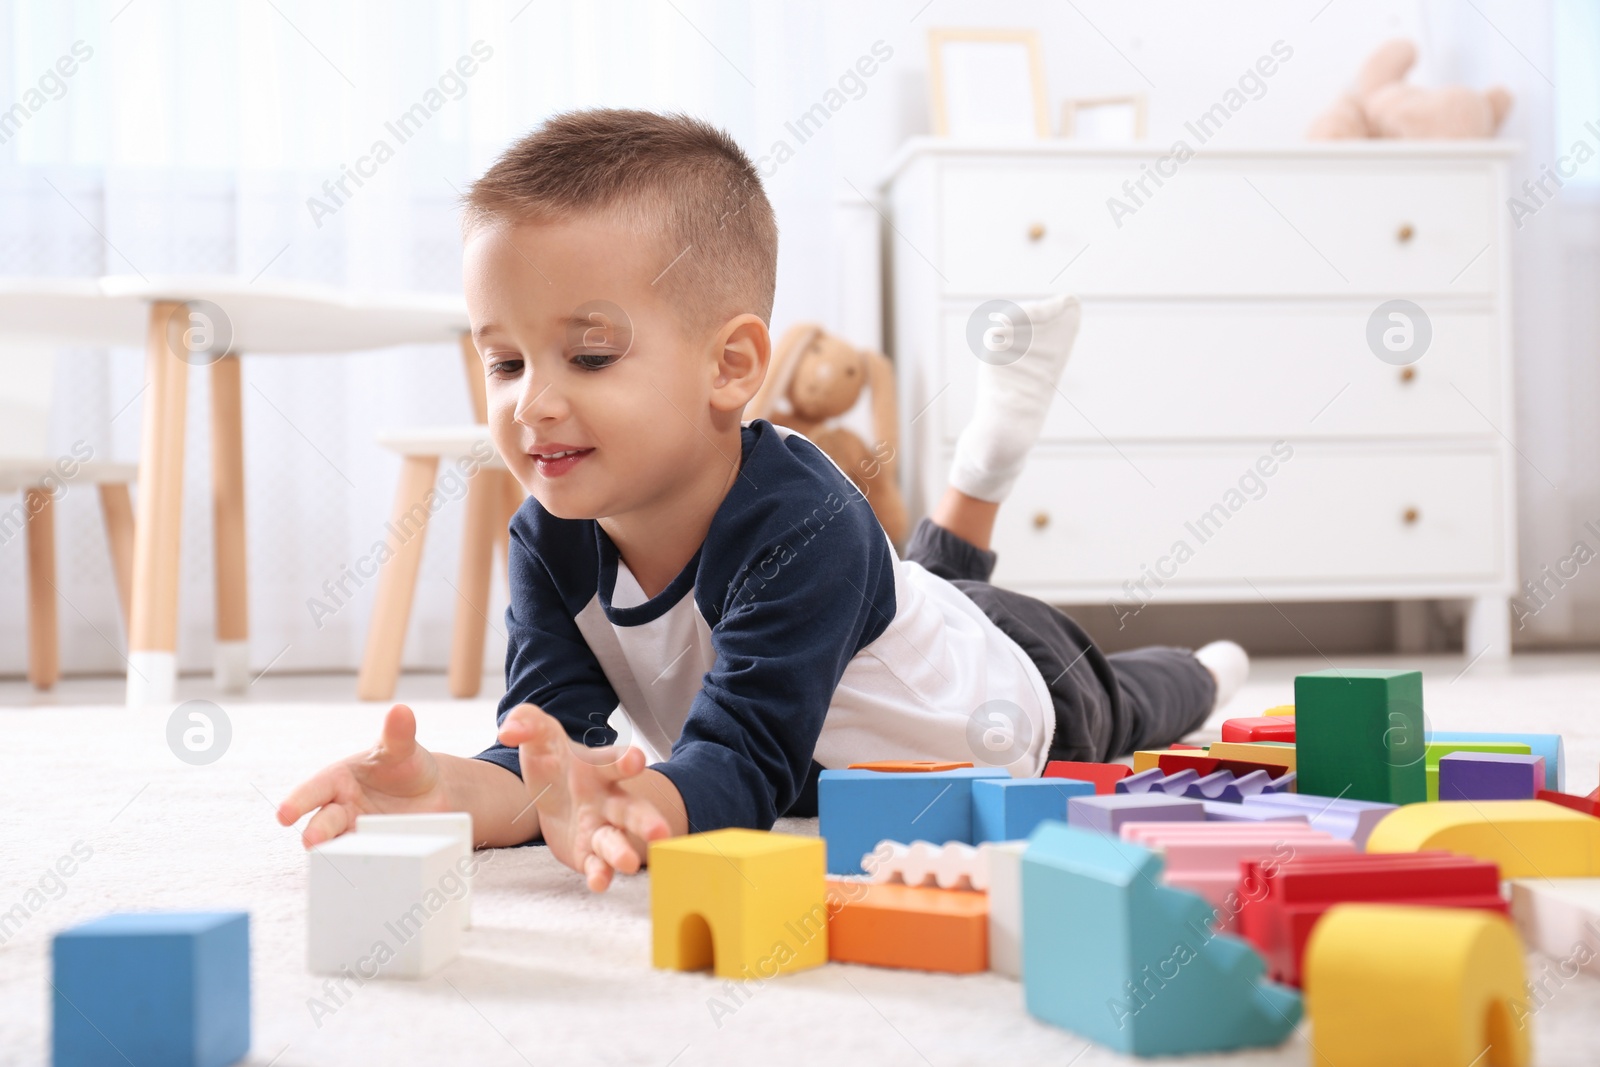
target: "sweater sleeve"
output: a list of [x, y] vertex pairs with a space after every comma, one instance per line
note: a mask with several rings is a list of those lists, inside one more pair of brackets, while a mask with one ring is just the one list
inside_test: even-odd
[[[570, 739], [589, 746], [612, 744], [616, 736], [606, 722], [620, 701], [580, 631], [569, 606], [558, 589], [543, 560], [533, 551], [517, 521], [513, 523], [509, 543], [509, 604], [505, 616], [507, 636], [507, 690], [497, 710], [497, 724], [518, 704], [533, 703], [562, 723]], [[496, 743], [476, 756], [521, 775], [517, 748]]]
[[797, 801], [813, 766], [812, 756], [834, 693], [852, 656], [886, 629], [893, 614], [893, 555], [864, 498], [842, 501], [832, 520], [811, 537], [796, 529], [751, 557], [730, 582], [710, 635], [715, 655], [668, 760], [654, 767], [673, 781], [684, 800], [692, 833], [733, 826], [766, 830]]

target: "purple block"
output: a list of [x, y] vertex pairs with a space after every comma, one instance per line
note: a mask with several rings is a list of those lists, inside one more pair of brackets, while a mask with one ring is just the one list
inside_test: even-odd
[[1188, 786], [1183, 795], [1196, 799], [1238, 803], [1245, 797], [1265, 793], [1287, 792], [1296, 780], [1295, 772], [1289, 772], [1274, 780], [1267, 770], [1255, 770], [1235, 779], [1231, 772], [1219, 771], [1197, 780]]
[[1117, 781], [1114, 786], [1114, 794], [1136, 794], [1147, 793], [1153, 783], [1163, 780], [1167, 775], [1158, 768], [1152, 768], [1144, 771], [1131, 774]]
[[1440, 800], [1511, 800], [1534, 799], [1546, 780], [1544, 758], [1537, 755], [1465, 751], [1444, 754], [1439, 761], [1438, 795]]
[[1068, 800], [1068, 824], [1079, 829], [1094, 830], [1116, 837], [1122, 824], [1139, 821], [1196, 822], [1204, 820], [1204, 810], [1201, 802], [1156, 792], [1135, 794], [1116, 794], [1073, 797]]
[[1313, 827], [1353, 842], [1358, 849], [1364, 849], [1368, 837], [1377, 823], [1398, 806], [1393, 804], [1292, 793], [1265, 793], [1243, 798], [1242, 807], [1303, 814]]
[[[1146, 793], [1164, 793], [1169, 796], [1180, 797], [1185, 796], [1189, 786], [1199, 778], [1198, 772], [1191, 769], [1186, 769], [1166, 776], [1158, 771], [1149, 771], [1127, 777], [1116, 783], [1116, 792], [1133, 794]], [[1155, 777], [1149, 777], [1153, 773]]]
[[1233, 802], [1206, 800], [1202, 802], [1206, 821], [1223, 822], [1295, 822], [1303, 824], [1309, 822], [1306, 813]]

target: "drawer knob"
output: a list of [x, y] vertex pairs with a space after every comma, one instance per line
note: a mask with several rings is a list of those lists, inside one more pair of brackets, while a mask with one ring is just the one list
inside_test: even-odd
[[1416, 375], [1415, 369], [1409, 365], [1400, 370], [1399, 376], [1401, 383], [1410, 383], [1415, 379]]
[[1043, 530], [1050, 524], [1050, 516], [1048, 512], [1044, 511], [1040, 511], [1035, 513], [1032, 519], [1032, 523], [1035, 529]]
[[1402, 223], [1398, 229], [1397, 234], [1397, 240], [1401, 243], [1407, 243], [1414, 237], [1415, 233], [1414, 227], [1408, 223]]
[[1046, 229], [1043, 223], [1035, 222], [1029, 226], [1027, 233], [1029, 239], [1036, 242], [1042, 239], [1045, 235]]
[[1413, 507], [1407, 507], [1403, 513], [1402, 518], [1404, 523], [1408, 525], [1412, 525], [1419, 521], [1420, 514], [1417, 508]]

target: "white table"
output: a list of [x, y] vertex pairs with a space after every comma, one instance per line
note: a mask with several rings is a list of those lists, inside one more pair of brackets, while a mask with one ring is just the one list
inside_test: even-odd
[[[129, 631], [127, 703], [131, 706], [170, 703], [174, 692], [187, 378], [190, 365], [210, 366], [212, 377], [213, 492], [215, 497], [217, 629], [216, 679], [223, 690], [240, 690], [246, 682], [248, 633], [239, 354], [349, 352], [404, 344], [448, 342], [459, 344], [469, 369], [478, 362], [463, 300], [451, 295], [346, 293], [323, 286], [214, 277], [158, 277], [111, 276], [99, 278], [0, 279], [0, 335], [45, 338], [64, 344], [146, 347], [146, 374]], [[468, 376], [483, 390], [482, 372]]]

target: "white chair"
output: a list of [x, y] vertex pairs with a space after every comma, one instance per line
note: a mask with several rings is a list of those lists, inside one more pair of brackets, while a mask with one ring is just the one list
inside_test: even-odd
[[359, 700], [391, 700], [400, 671], [403, 646], [418, 576], [429, 515], [428, 495], [436, 489], [441, 461], [449, 461], [466, 474], [466, 504], [449, 669], [449, 686], [452, 697], [475, 697], [481, 685], [490, 582], [494, 556], [507, 560], [509, 520], [526, 497], [493, 448], [486, 424], [412, 430], [379, 435], [378, 443], [404, 457], [389, 530], [390, 557], [381, 566], [357, 690]]
[[98, 461], [87, 446], [75, 447], [65, 456], [51, 456], [47, 445], [54, 357], [54, 343], [9, 340], [0, 351], [0, 500], [20, 492], [21, 503], [0, 508], [0, 541], [7, 541], [23, 530], [27, 539], [29, 679], [36, 689], [49, 690], [60, 677], [58, 599], [53, 508], [57, 498], [77, 486], [96, 485], [98, 491], [125, 628], [129, 617], [133, 563], [134, 522], [128, 486], [137, 480], [137, 465]]

